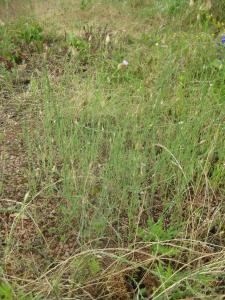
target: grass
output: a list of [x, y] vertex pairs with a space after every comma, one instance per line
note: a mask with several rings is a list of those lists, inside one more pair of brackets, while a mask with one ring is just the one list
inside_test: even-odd
[[[1, 163], [2, 167], [1, 186], [2, 205], [0, 215], [2, 221], [1, 236], [0, 298], [8, 299], [221, 299], [224, 295], [224, 180], [224, 106], [225, 54], [220, 41], [224, 29], [223, 0], [209, 10], [201, 8], [201, 1], [190, 8], [188, 1], [93, 1], [49, 1], [48, 5], [52, 10], [51, 21], [43, 16], [44, 3], [36, 1], [25, 2], [22, 9], [26, 16], [23, 20], [12, 15], [11, 22], [0, 27], [1, 46], [0, 51], [1, 64], [0, 75], [3, 130]], [[16, 3], [7, 1], [7, 14], [11, 17], [11, 10]], [[129, 62], [127, 67], [118, 70], [118, 65], [125, 59]]]

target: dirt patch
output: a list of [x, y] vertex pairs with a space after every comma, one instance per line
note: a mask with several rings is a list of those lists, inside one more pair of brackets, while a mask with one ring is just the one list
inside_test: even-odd
[[2, 172], [2, 193], [0, 213], [4, 215], [17, 210], [18, 205], [23, 199], [26, 192], [27, 179], [26, 176], [26, 155], [23, 144], [22, 134], [21, 127], [18, 121], [15, 120], [14, 116], [13, 111], [6, 113], [2, 108], [1, 117], [1, 127], [3, 134], [3, 142], [0, 147], [1, 157], [1, 161], [0, 161]]

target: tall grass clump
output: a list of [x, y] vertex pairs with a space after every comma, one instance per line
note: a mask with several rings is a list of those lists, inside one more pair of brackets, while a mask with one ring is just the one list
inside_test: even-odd
[[[210, 20], [220, 18], [218, 5], [212, 7], [210, 11], [201, 11], [197, 2], [195, 7], [190, 7], [188, 1], [122, 1], [119, 15], [127, 9], [137, 27], [143, 26], [143, 32], [129, 32], [129, 23], [126, 30], [114, 30], [102, 25], [86, 25], [82, 33], [66, 32], [57, 54], [49, 52], [37, 76], [32, 77], [29, 87], [29, 96], [33, 101], [31, 120], [26, 120], [25, 140], [29, 160], [28, 167], [30, 198], [36, 199], [41, 195], [44, 205], [53, 200], [59, 204], [60, 224], [57, 228], [49, 226], [45, 231], [49, 234], [53, 231], [57, 233], [61, 244], [66, 243], [71, 231], [77, 247], [72, 256], [62, 261], [54, 262], [39, 275], [31, 288], [34, 293], [38, 291], [37, 282], [44, 285], [40, 295], [62, 297], [74, 297], [79, 295], [93, 299], [157, 299], [174, 299], [214, 297], [223, 295], [224, 277], [224, 189], [224, 98], [225, 62], [220, 53], [224, 50], [220, 32]], [[43, 42], [42, 29], [32, 26], [22, 32], [21, 38], [28, 42], [32, 39]], [[118, 3], [97, 4], [93, 1], [81, 1], [82, 17], [85, 10], [90, 11], [90, 6], [107, 5], [105, 9], [118, 9]]]

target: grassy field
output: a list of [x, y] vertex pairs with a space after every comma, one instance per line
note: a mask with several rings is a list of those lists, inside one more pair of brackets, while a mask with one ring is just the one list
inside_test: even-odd
[[0, 0], [0, 208], [0, 299], [10, 300], [77, 299], [165, 300], [170, 299], [225, 299], [225, 138], [225, 7], [224, 0], [207, 1], [165, 0], [36, 0], [6, 1]]

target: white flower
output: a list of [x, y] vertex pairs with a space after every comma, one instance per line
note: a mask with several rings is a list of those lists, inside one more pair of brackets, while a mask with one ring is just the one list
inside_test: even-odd
[[122, 63], [118, 64], [118, 70], [125, 69], [128, 65], [129, 64], [127, 60], [123, 60]]

